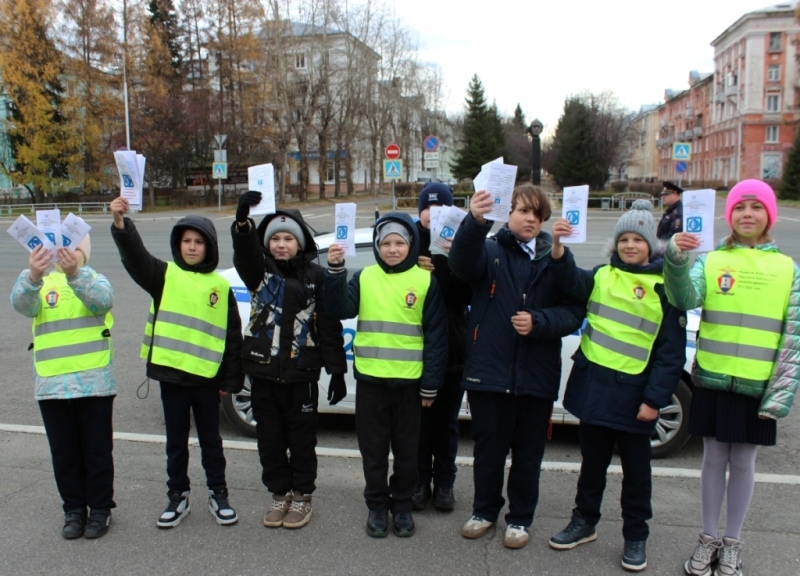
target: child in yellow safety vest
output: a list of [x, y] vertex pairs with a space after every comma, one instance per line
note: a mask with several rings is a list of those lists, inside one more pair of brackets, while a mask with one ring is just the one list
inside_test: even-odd
[[113, 291], [108, 279], [88, 266], [91, 243], [87, 235], [74, 251], [69, 247], [59, 248], [54, 266], [51, 252], [40, 245], [29, 255], [29, 267], [20, 274], [12, 290], [11, 301], [16, 312], [33, 319], [33, 349], [35, 392], [49, 443], [57, 488], [62, 499], [65, 518], [62, 535], [66, 539], [102, 537], [108, 531], [111, 520], [111, 509], [115, 507], [113, 483], [114, 478], [112, 412], [116, 386], [113, 370], [113, 349], [110, 332], [113, 322], [110, 311], [113, 305]]
[[[692, 377], [695, 385], [689, 421], [690, 433], [703, 438], [704, 453], [701, 476], [703, 529], [693, 554], [684, 567], [688, 575], [709, 576], [716, 562], [715, 576], [741, 576], [742, 529], [754, 489], [755, 460], [758, 446], [773, 446], [776, 442], [776, 420], [788, 414], [800, 380], [800, 270], [790, 257], [781, 254], [769, 234], [776, 221], [778, 212], [775, 194], [767, 183], [753, 178], [737, 183], [730, 191], [726, 200], [725, 217], [731, 231], [715, 250], [699, 256], [690, 268], [688, 251], [700, 246], [700, 239], [693, 234], [684, 232], [674, 235], [667, 247], [664, 271], [666, 289], [670, 302], [684, 309], [703, 307]], [[724, 497], [727, 501], [726, 527], [721, 539], [718, 527]]]
[[596, 539], [608, 467], [617, 445], [624, 475], [621, 496], [624, 544], [621, 567], [630, 571], [641, 571], [647, 567], [646, 542], [649, 536], [648, 520], [652, 517], [651, 439], [661, 410], [670, 404], [685, 362], [686, 314], [667, 303], [662, 276], [662, 247], [657, 239], [652, 202], [638, 199], [616, 224], [608, 263], [587, 271], [577, 268], [571, 254], [565, 254], [561, 239], [572, 233], [568, 220], [560, 219], [553, 224], [553, 268], [559, 287], [586, 305], [586, 324], [568, 381], [564, 399], [564, 407], [580, 420], [581, 468], [572, 516], [568, 526], [549, 540], [550, 546], [557, 550], [567, 550]]

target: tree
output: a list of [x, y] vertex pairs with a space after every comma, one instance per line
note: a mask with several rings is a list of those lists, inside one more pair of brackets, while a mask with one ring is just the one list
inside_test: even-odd
[[519, 104], [515, 109], [513, 117], [506, 121], [504, 125], [504, 140], [505, 144], [503, 152], [503, 156], [508, 159], [508, 162], [517, 166], [517, 182], [530, 180], [531, 174], [531, 156], [532, 152], [531, 143], [526, 133], [529, 129], [525, 116]]
[[0, 0], [0, 74], [8, 100], [10, 118], [6, 126], [13, 159], [13, 165], [2, 164], [2, 168], [14, 184], [27, 187], [33, 201], [42, 201], [45, 192], [60, 192], [69, 185], [67, 167], [75, 158], [75, 150], [71, 148], [64, 131], [63, 99], [64, 91], [61, 79], [63, 72], [62, 57], [48, 33], [49, 3], [45, 0]]
[[474, 178], [480, 171], [482, 166], [502, 154], [504, 144], [503, 129], [496, 106], [488, 107], [485, 97], [483, 85], [476, 74], [469, 83], [463, 129], [463, 145], [457, 153], [455, 163], [451, 165], [451, 170], [454, 176], [458, 179]]
[[782, 199], [800, 199], [800, 129], [796, 128], [796, 133], [793, 146], [788, 155], [787, 163], [784, 171], [779, 191], [779, 197]]

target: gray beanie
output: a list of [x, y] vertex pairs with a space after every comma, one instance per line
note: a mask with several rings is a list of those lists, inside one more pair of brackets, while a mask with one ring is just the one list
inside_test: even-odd
[[271, 237], [278, 232], [288, 232], [296, 238], [301, 252], [305, 249], [306, 241], [305, 235], [302, 227], [297, 221], [287, 215], [279, 214], [272, 219], [267, 226], [264, 235], [264, 246], [268, 247]]
[[656, 234], [656, 226], [653, 217], [653, 204], [648, 200], [640, 199], [634, 201], [630, 210], [620, 217], [614, 229], [614, 242], [615, 250], [620, 236], [625, 233], [630, 232], [636, 233], [640, 236], [648, 243], [651, 256], [656, 253], [658, 245], [658, 240]]
[[391, 234], [397, 234], [401, 236], [406, 243], [410, 246], [411, 242], [411, 237], [407, 228], [402, 224], [400, 222], [389, 220], [379, 226], [379, 227], [376, 231], [376, 242], [375, 246], [379, 251], [380, 245], [384, 238]]

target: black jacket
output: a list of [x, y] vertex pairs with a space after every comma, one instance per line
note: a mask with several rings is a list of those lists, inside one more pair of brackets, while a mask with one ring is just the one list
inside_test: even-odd
[[[206, 378], [185, 372], [172, 367], [153, 364], [148, 357], [147, 364], [147, 376], [160, 382], [191, 386], [211, 386], [233, 393], [241, 391], [244, 381], [240, 360], [242, 340], [241, 322], [236, 301], [233, 292], [229, 289], [226, 344], [222, 362], [217, 374], [212, 378]], [[200, 273], [209, 273], [215, 270], [219, 262], [218, 245], [215, 227], [210, 220], [201, 216], [191, 215], [180, 219], [172, 229], [170, 241], [174, 264], [185, 270]], [[132, 220], [126, 217], [123, 229], [117, 229], [112, 223], [111, 228], [112, 237], [119, 251], [123, 265], [133, 280], [151, 295], [157, 317], [165, 284], [167, 263], [149, 254]], [[180, 255], [180, 242], [183, 232], [187, 228], [195, 230], [206, 239], [206, 256], [203, 262], [194, 266], [188, 265]]]
[[659, 222], [656, 233], [659, 240], [668, 241], [673, 235], [682, 231], [682, 202], [680, 199], [666, 211]]
[[[241, 229], [234, 222], [231, 229], [234, 252], [234, 266], [251, 295], [251, 315], [245, 331], [242, 361], [244, 372], [254, 377], [284, 383], [299, 383], [318, 382], [323, 365], [329, 374], [343, 374], [347, 371], [341, 322], [326, 313], [324, 293], [324, 269], [314, 262], [318, 256], [317, 246], [298, 210], [279, 210], [265, 217], [256, 230], [253, 220], [248, 220], [248, 226]], [[262, 240], [268, 224], [275, 216], [288, 215], [301, 225], [305, 238], [305, 248], [289, 261], [278, 261], [273, 258]]]

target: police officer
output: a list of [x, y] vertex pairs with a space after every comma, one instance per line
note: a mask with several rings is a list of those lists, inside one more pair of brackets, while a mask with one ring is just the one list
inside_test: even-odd
[[657, 230], [657, 236], [659, 240], [669, 240], [674, 234], [682, 231], [682, 207], [681, 194], [684, 190], [670, 181], [664, 181], [662, 190], [660, 194], [665, 211], [659, 223]]

